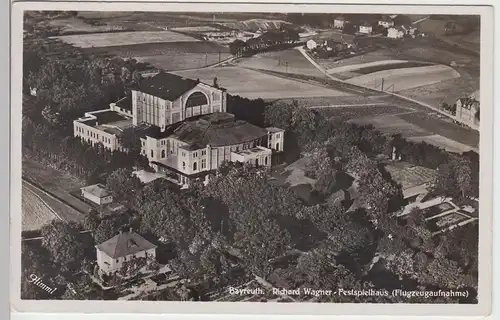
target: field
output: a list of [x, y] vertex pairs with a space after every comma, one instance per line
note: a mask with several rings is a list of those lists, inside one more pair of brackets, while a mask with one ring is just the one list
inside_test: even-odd
[[46, 202], [51, 203], [51, 207], [65, 220], [74, 221], [78, 221], [82, 220], [84, 216], [81, 212], [88, 212], [91, 207], [87, 204], [73, 197], [69, 192], [72, 190], [78, 189], [83, 186], [83, 183], [77, 179], [61, 172], [38, 163], [25, 159], [23, 162], [23, 177], [28, 179], [32, 182], [37, 184], [42, 187], [47, 191], [65, 201], [78, 209], [78, 211], [63, 204], [59, 201], [53, 199], [45, 195], [40, 196], [47, 197]]
[[190, 78], [195, 79], [199, 78], [203, 82], [211, 83], [216, 76], [221, 86], [227, 89], [230, 94], [244, 97], [252, 99], [262, 98], [263, 99], [275, 99], [301, 97], [317, 97], [340, 96], [346, 95], [345, 92], [329, 89], [315, 85], [274, 76], [257, 71], [236, 67], [217, 67], [197, 70], [174, 72], [176, 74]]
[[337, 120], [347, 121], [351, 119], [354, 119], [366, 117], [371, 117], [391, 115], [397, 115], [405, 113], [412, 112], [412, 110], [407, 109], [396, 106], [384, 105], [370, 105], [366, 106], [344, 107], [340, 107], [326, 108], [318, 109], [318, 112], [327, 118], [331, 118]]
[[38, 230], [44, 225], [57, 218], [45, 201], [40, 198], [32, 191], [28, 188], [23, 186], [22, 193], [22, 230], [25, 231]]
[[381, 63], [376, 65], [373, 63], [369, 64], [358, 65], [357, 69], [355, 66], [350, 66], [349, 70], [341, 71], [334, 69], [327, 70], [330, 74], [336, 78], [343, 80], [347, 80], [358, 76], [371, 74], [377, 72], [388, 70], [394, 70], [394, 72], [398, 72], [394, 69], [400, 69], [421, 67], [430, 65], [429, 63], [419, 62], [403, 61], [395, 63], [382, 63], [386, 61], [381, 61]]
[[410, 68], [392, 69], [375, 72], [356, 77], [350, 78], [347, 82], [372, 88], [380, 89], [382, 81], [384, 81], [384, 88], [390, 89], [392, 85], [392, 91], [397, 92], [402, 90], [409, 89], [425, 85], [435, 84], [442, 81], [460, 77], [460, 74], [452, 68], [444, 65], [436, 65], [432, 66], [418, 67]]
[[194, 42], [199, 40], [192, 37], [185, 35], [169, 31], [139, 31], [137, 32], [128, 32], [106, 33], [98, 33], [78, 35], [59, 36], [58, 38], [63, 41], [69, 43], [77, 47], [84, 48], [118, 46], [152, 43], [177, 42]]
[[238, 60], [236, 65], [246, 68], [268, 70], [273, 71], [299, 74], [320, 77], [324, 77], [324, 75], [313, 66], [298, 50], [292, 49], [286, 49], [288, 50], [273, 52], [261, 53], [248, 58], [243, 58]]
[[43, 24], [59, 29], [60, 34], [65, 34], [69, 33], [73, 34], [82, 33], [89, 33], [106, 32], [124, 30], [128, 29], [124, 26], [116, 26], [104, 24], [105, 25], [92, 25], [87, 23], [83, 20], [75, 17], [71, 17], [69, 18], [48, 20]]

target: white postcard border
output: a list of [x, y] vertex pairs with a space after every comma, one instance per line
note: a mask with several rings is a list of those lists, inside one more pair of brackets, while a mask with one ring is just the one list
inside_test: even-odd
[[[396, 315], [453, 315], [470, 316], [485, 315], [491, 312], [492, 238], [493, 192], [492, 188], [493, 156], [493, 7], [483, 6], [440, 6], [378, 5], [374, 6], [364, 5], [285, 4], [187, 3], [71, 2], [17, 2], [12, 5], [11, 28], [11, 169], [10, 177], [11, 185], [10, 201], [11, 273], [11, 308], [13, 312], [49, 312], [124, 313], [231, 314], [243, 314], [320, 315], [324, 314], [339, 315], [374, 315], [379, 314]], [[22, 10], [153, 11], [213, 11], [296, 12], [354, 12], [367, 11], [375, 13], [412, 13], [481, 14], [481, 44], [480, 87], [482, 105], [488, 105], [492, 108], [484, 108], [481, 124], [480, 146], [481, 154], [480, 172], [479, 277], [478, 305], [455, 305], [431, 304], [427, 305], [405, 304], [337, 304], [213, 302], [93, 301], [61, 301], [45, 300], [41, 301], [27, 300], [20, 300], [21, 204], [21, 161], [22, 157], [21, 150], [22, 58]]]

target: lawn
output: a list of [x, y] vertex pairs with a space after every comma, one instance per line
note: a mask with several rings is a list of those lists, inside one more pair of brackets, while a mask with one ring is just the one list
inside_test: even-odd
[[347, 82], [354, 84], [365, 86], [376, 89], [380, 89], [382, 85], [382, 81], [384, 81], [384, 89], [396, 92], [403, 90], [431, 84], [436, 84], [443, 81], [460, 77], [460, 73], [450, 67], [443, 65], [431, 65], [433, 66], [402, 68], [380, 71], [351, 78]]
[[172, 54], [149, 56], [135, 57], [137, 61], [147, 63], [157, 68], [169, 71], [174, 71], [200, 68], [212, 65], [231, 57], [230, 53], [205, 53], [207, 54], [199, 53], [180, 53], [182, 54], [170, 53]]
[[243, 67], [257, 69], [268, 70], [278, 72], [290, 73], [306, 75], [318, 77], [326, 77], [317, 69], [297, 50], [293, 49], [288, 49], [282, 51], [262, 53], [248, 58], [242, 58], [237, 61], [237, 65]]
[[199, 70], [182, 71], [173, 73], [193, 79], [199, 78], [202, 82], [212, 83], [214, 77], [217, 77], [220, 85], [228, 90], [231, 95], [238, 95], [251, 99], [255, 99], [259, 98], [266, 99], [275, 99], [288, 98], [342, 96], [347, 94], [345, 92], [329, 89], [324, 87], [306, 83], [282, 78], [260, 72], [237, 67], [219, 67]]
[[352, 119], [367, 117], [374, 117], [379, 116], [392, 115], [404, 113], [409, 111], [407, 109], [396, 106], [375, 105], [371, 106], [367, 106], [345, 107], [338, 107], [318, 109], [318, 112], [327, 118], [338, 120], [346, 121]]
[[428, 66], [432, 65], [430, 63], [420, 62], [415, 62], [410, 61], [406, 62], [402, 62], [387, 64], [383, 64], [367, 66], [349, 70], [350, 71], [331, 73], [334, 77], [344, 80], [352, 78], [357, 76], [370, 74], [381, 71], [399, 69]]
[[169, 31], [138, 31], [136, 32], [124, 32], [102, 33], [98, 33], [75, 35], [60, 36], [56, 38], [80, 48], [105, 47], [152, 43], [175, 42], [194, 42], [199, 40], [192, 37], [182, 34]]

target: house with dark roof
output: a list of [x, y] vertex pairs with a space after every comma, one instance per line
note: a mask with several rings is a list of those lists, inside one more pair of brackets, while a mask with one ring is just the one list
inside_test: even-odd
[[186, 187], [194, 180], [204, 179], [208, 183], [208, 175], [219, 168], [224, 161], [240, 162], [260, 166], [271, 166], [273, 155], [279, 155], [283, 152], [284, 142], [284, 130], [277, 128], [262, 128], [240, 120], [236, 120], [235, 116], [226, 112], [227, 95], [225, 90], [219, 86], [216, 77], [212, 85], [164, 72], [160, 72], [152, 76], [140, 79], [129, 95], [110, 105], [109, 109], [86, 113], [84, 117], [74, 121], [74, 134], [93, 145], [100, 143], [110, 150], [125, 150], [120, 144], [120, 135], [126, 129], [133, 127], [141, 144], [141, 154], [147, 157], [151, 166], [157, 171], [165, 172], [166, 178], [182, 187]]
[[272, 161], [272, 155], [283, 151], [284, 135], [284, 130], [277, 128], [262, 128], [241, 120], [235, 120], [234, 115], [227, 113], [215, 113], [187, 121], [178, 125], [174, 124], [167, 135], [160, 134], [156, 136], [149, 135], [141, 140], [143, 155], [147, 156], [153, 168], [158, 171], [169, 173], [174, 182], [186, 188], [191, 180], [203, 179], [208, 183], [208, 175], [218, 169], [224, 161], [245, 163], [260, 166], [270, 166]]
[[142, 79], [132, 91], [132, 103], [133, 125], [147, 124], [156, 126], [163, 130], [169, 125], [184, 121], [189, 118], [216, 112], [225, 112], [227, 99], [226, 90], [218, 86], [215, 78], [213, 85], [206, 84], [197, 80], [186, 78], [170, 73], [161, 72], [152, 77]]
[[334, 28], [339, 29], [343, 29], [346, 22], [346, 20], [343, 16], [339, 16], [334, 19]]
[[394, 22], [389, 16], [383, 15], [378, 21], [378, 25], [380, 25], [384, 27], [385, 28], [389, 28], [394, 26]]
[[373, 28], [371, 24], [367, 22], [365, 22], [359, 25], [359, 33], [366, 34], [371, 34], [373, 30]]
[[156, 250], [157, 246], [148, 241], [131, 229], [125, 232], [122, 231], [110, 239], [100, 244], [96, 245], [97, 263], [102, 273], [109, 275], [121, 270], [123, 266], [124, 262], [141, 258], [152, 259], [156, 259]]
[[81, 188], [81, 193], [82, 197], [98, 205], [102, 205], [110, 203], [113, 201], [113, 197], [111, 193], [106, 189], [104, 185], [100, 184], [94, 184], [96, 185], [92, 185]]

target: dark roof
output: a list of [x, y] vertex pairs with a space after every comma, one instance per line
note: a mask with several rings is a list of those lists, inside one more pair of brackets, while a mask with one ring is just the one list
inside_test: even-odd
[[106, 111], [93, 113], [91, 114], [97, 118], [98, 125], [99, 124], [104, 124], [121, 121], [127, 120], [130, 118], [127, 118], [117, 112], [109, 110]]
[[156, 246], [148, 241], [138, 234], [132, 231], [122, 232], [110, 239], [96, 246], [96, 248], [105, 253], [112, 258], [116, 258], [123, 257], [140, 252], [151, 249], [156, 248]]
[[230, 121], [228, 116], [224, 122], [211, 122], [211, 117], [205, 117], [196, 121], [191, 121], [183, 123], [174, 131], [173, 136], [178, 139], [191, 145], [197, 145], [203, 147], [207, 145], [214, 147], [234, 145], [254, 140], [267, 135], [267, 130], [244, 121]]
[[379, 20], [379, 21], [388, 22], [393, 22], [393, 21], [390, 17], [386, 16], [382, 16]]
[[115, 103], [119, 108], [127, 110], [132, 111], [132, 100], [130, 96], [129, 95], [119, 100]]
[[178, 99], [181, 95], [190, 90], [200, 83], [199, 81], [183, 77], [169, 73], [161, 72], [156, 75], [152, 77], [142, 79], [137, 87], [137, 90], [169, 101], [174, 101]]

